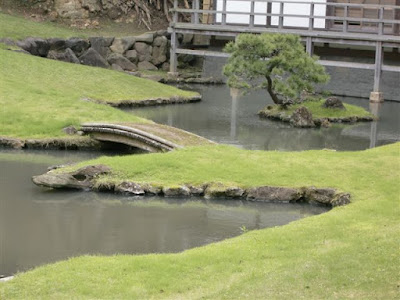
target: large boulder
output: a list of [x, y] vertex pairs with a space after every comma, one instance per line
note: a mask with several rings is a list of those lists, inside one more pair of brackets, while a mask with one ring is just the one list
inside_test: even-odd
[[155, 65], [159, 65], [167, 61], [168, 42], [167, 38], [164, 36], [160, 36], [155, 38], [153, 45], [152, 59], [151, 62]]
[[294, 111], [290, 118], [290, 123], [295, 127], [306, 128], [310, 128], [315, 127], [315, 124], [313, 120], [312, 113], [306, 107], [302, 106], [300, 107]]
[[95, 49], [97, 52], [105, 58], [111, 53], [110, 47], [112, 44], [114, 40], [114, 38], [113, 37], [109, 38], [105, 37], [93, 37], [89, 39], [91, 46], [91, 48]]
[[134, 48], [137, 52], [138, 54], [138, 58], [139, 62], [147, 61], [151, 61], [152, 59], [152, 46], [142, 42], [136, 42]]
[[107, 60], [109, 64], [114, 65], [112, 64], [119, 65], [123, 70], [132, 71], [136, 71], [137, 69], [136, 65], [134, 64], [126, 58], [121, 54], [115, 53], [113, 53], [108, 56]]
[[111, 51], [116, 53], [123, 54], [128, 50], [135, 44], [136, 40], [136, 38], [134, 37], [125, 37], [121, 38], [115, 38], [111, 46], [110, 47]]
[[177, 197], [186, 196], [190, 196], [190, 190], [188, 187], [184, 186], [177, 186], [175, 187], [164, 187], [163, 186], [162, 191], [165, 197]]
[[71, 63], [80, 64], [80, 62], [78, 58], [77, 58], [75, 54], [71, 49], [67, 48], [64, 52], [59, 52], [52, 50], [53, 51], [49, 51], [47, 58]]
[[50, 45], [49, 45], [48, 41], [40, 38], [28, 38], [20, 42], [18, 40], [17, 45], [24, 50], [36, 56], [46, 57], [47, 56], [50, 49]]
[[153, 43], [154, 35], [153, 33], [145, 33], [139, 36], [135, 37], [137, 42], [143, 42], [148, 44], [152, 44]]
[[67, 48], [66, 41], [65, 39], [55, 38], [51, 38], [47, 40], [49, 44], [50, 49], [48, 50], [53, 51], [63, 51]]
[[[310, 187], [304, 189], [304, 197], [307, 201], [308, 202], [312, 203], [327, 204], [331, 204], [332, 200], [333, 200], [336, 193], [336, 190], [331, 188], [318, 188]], [[341, 202], [340, 200], [337, 202]]]
[[125, 57], [130, 61], [131, 61], [131, 62], [136, 64], [138, 61], [138, 54], [136, 50], [129, 50], [125, 53]]
[[66, 47], [71, 49], [77, 56], [81, 56], [90, 46], [89, 42], [86, 40], [79, 38], [73, 38], [66, 40]]
[[344, 110], [346, 109], [341, 100], [336, 97], [328, 97], [323, 104], [323, 107], [333, 109], [339, 109]]
[[93, 185], [93, 179], [101, 175], [110, 173], [112, 171], [109, 167], [102, 165], [93, 165], [84, 167], [72, 172], [64, 173], [60, 173], [51, 171], [42, 175], [32, 177], [32, 181], [37, 185], [52, 188], [80, 189], [90, 189]]
[[281, 202], [285, 203], [292, 202], [296, 202], [302, 198], [302, 193], [298, 190], [293, 188], [279, 187], [264, 186], [260, 187], [252, 188], [247, 191], [247, 200], [257, 201], [270, 202]]
[[95, 50], [93, 48], [89, 48], [83, 55], [79, 57], [80, 62], [85, 65], [87, 65], [105, 68], [109, 68], [110, 66], [106, 60]]
[[147, 61], [143, 61], [138, 63], [138, 70], [142, 71], [147, 70], [154, 71], [158, 70], [158, 68], [149, 62]]

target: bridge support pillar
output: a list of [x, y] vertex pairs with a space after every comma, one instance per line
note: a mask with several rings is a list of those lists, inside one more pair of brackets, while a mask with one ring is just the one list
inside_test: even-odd
[[376, 43], [375, 58], [375, 67], [374, 82], [374, 86], [373, 90], [370, 94], [370, 101], [373, 102], [382, 102], [384, 101], [383, 94], [381, 90], [381, 86], [382, 68], [383, 63], [384, 53], [381, 40]]

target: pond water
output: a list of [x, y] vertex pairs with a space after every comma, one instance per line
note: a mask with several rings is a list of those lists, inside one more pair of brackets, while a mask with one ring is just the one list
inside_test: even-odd
[[72, 162], [90, 158], [95, 155], [89, 153], [55, 152], [46, 153], [24, 152], [20, 154], [11, 154], [0, 151], [0, 275], [5, 276], [29, 269], [36, 266], [85, 254], [102, 254], [107, 255], [119, 253], [128, 254], [162, 252], [176, 252], [218, 241], [241, 234], [243, 229], [250, 230], [286, 224], [295, 220], [327, 211], [325, 207], [305, 205], [285, 204], [266, 204], [232, 200], [217, 200], [160, 198], [156, 197], [146, 198], [125, 197], [117, 195], [86, 192], [54, 191], [39, 188], [32, 184], [30, 176], [44, 173], [49, 165]]
[[346, 103], [358, 105], [373, 111], [379, 115], [380, 120], [376, 122], [361, 123], [354, 125], [335, 125], [330, 128], [316, 129], [305, 129], [293, 128], [289, 125], [281, 122], [261, 119], [255, 114], [261, 109], [272, 102], [267, 96], [265, 91], [258, 91], [239, 97], [231, 94], [230, 90], [225, 85], [213, 86], [187, 85], [181, 87], [199, 91], [203, 97], [201, 102], [190, 104], [129, 109], [132, 113], [152, 120], [156, 122], [174, 126], [200, 135], [219, 143], [229, 144], [248, 149], [294, 151], [326, 148], [340, 150], [361, 150], [394, 142], [400, 140], [400, 103], [386, 101], [381, 105], [375, 105], [371, 107], [367, 99], [355, 98], [340, 98]]

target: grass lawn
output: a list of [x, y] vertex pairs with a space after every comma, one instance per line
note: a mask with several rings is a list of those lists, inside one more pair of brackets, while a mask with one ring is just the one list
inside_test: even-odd
[[400, 143], [358, 152], [309, 151], [299, 152], [279, 152], [247, 151], [228, 146], [188, 148], [168, 153], [120, 157], [103, 157], [83, 164], [103, 163], [112, 167], [120, 179], [129, 178], [136, 181], [155, 182], [174, 184], [217, 181], [241, 186], [260, 185], [333, 187], [352, 194], [352, 202], [349, 206], [335, 208], [327, 213], [300, 220], [284, 226], [249, 232], [236, 238], [175, 254], [147, 255], [84, 256], [38, 268], [18, 275], [14, 280], [0, 285], [0, 296], [7, 299], [188, 299], [398, 299], [400, 262], [399, 247]]
[[142, 100], [154, 98], [168, 98], [176, 96], [184, 97], [191, 97], [198, 94], [193, 92], [183, 91], [176, 88], [114, 71], [50, 60], [0, 49], [0, 136], [23, 138], [42, 138], [63, 136], [62, 128], [71, 125], [78, 126], [83, 122], [100, 121], [112, 121], [138, 123], [145, 123], [149, 121], [107, 106], [88, 101], [88, 99], [100, 101]]
[[264, 108], [263, 112], [274, 115], [280, 115], [291, 116], [294, 111], [301, 106], [305, 106], [310, 110], [312, 114], [314, 119], [323, 118], [335, 118], [358, 117], [374, 117], [371, 113], [361, 107], [344, 103], [346, 110], [336, 109], [330, 109], [322, 107], [324, 100], [320, 100], [318, 101], [306, 101], [301, 104], [297, 104], [289, 106], [286, 110], [276, 105], [270, 109]]

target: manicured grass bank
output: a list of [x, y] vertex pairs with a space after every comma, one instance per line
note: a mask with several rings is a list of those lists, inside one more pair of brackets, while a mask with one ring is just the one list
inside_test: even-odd
[[92, 100], [101, 101], [117, 102], [123, 100], [144, 100], [148, 99], [177, 97], [188, 98], [197, 94], [121, 73], [115, 71], [55, 61], [0, 49], [0, 136], [19, 138], [51, 138], [65, 136], [61, 129], [69, 125], [78, 126], [84, 122], [99, 121], [111, 121], [141, 123], [151, 122], [146, 120], [107, 106], [92, 102]]
[[250, 232], [233, 239], [176, 254], [128, 256], [122, 255], [107, 257], [85, 256], [42, 267], [20, 275], [10, 282], [0, 285], [0, 295], [6, 299], [159, 299], [380, 299], [394, 299], [398, 297], [399, 285], [398, 278], [400, 262], [398, 249], [399, 245], [400, 143], [358, 152], [309, 151], [301, 152], [277, 152], [247, 151], [225, 146], [188, 148], [164, 154], [155, 154], [112, 158], [104, 157], [85, 164], [101, 163], [109, 165], [119, 174], [117, 178], [128, 178], [132, 180], [176, 184], [192, 182], [217, 181], [245, 186], [253, 185], [307, 186], [334, 187], [352, 194], [352, 204], [336, 208], [325, 214], [300, 220], [285, 226]]

